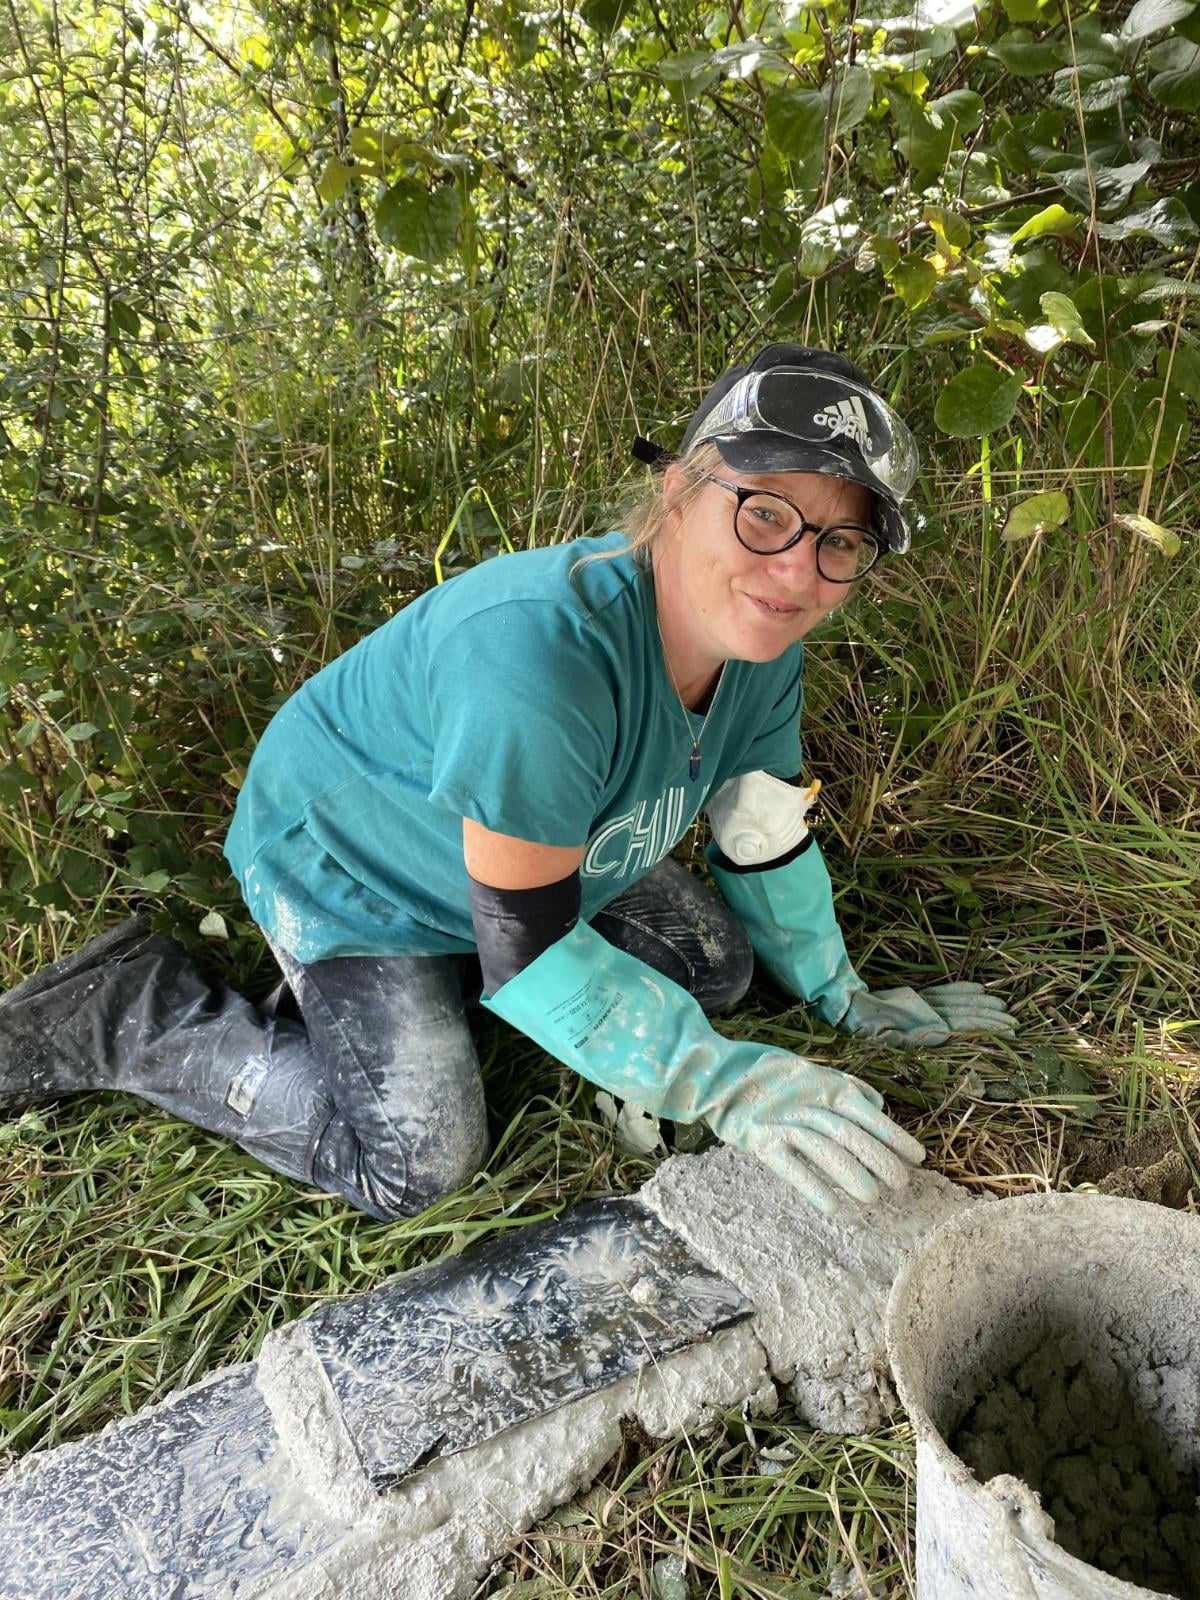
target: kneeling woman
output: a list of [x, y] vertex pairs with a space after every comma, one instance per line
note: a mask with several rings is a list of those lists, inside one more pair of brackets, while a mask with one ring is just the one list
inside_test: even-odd
[[[488, 1154], [485, 1104], [463, 987], [481, 969], [485, 1004], [588, 1079], [666, 1119], [706, 1122], [722, 1140], [754, 1153], [819, 1208], [901, 1187], [923, 1153], [864, 1083], [780, 1049], [721, 1037], [706, 1018], [745, 994], [755, 953], [777, 980], [840, 1028], [897, 1042], [941, 1043], [954, 1031], [1013, 1030], [1002, 1004], [972, 983], [871, 995], [850, 964], [835, 918], [828, 875], [804, 817], [809, 795], [798, 786], [804, 636], [841, 603], [875, 561], [909, 548], [902, 506], [917, 469], [911, 434], [855, 366], [831, 353], [777, 344], [717, 380], [632, 530], [500, 558], [428, 592], [303, 685], [274, 716], [254, 754], [225, 849], [249, 907], [277, 956], [286, 984], [263, 1008], [203, 978], [180, 947], [137, 922], [114, 929], [0, 999], [0, 1098], [122, 1088], [233, 1139], [274, 1169], [338, 1194], [378, 1218], [411, 1214], [469, 1180]], [[720, 899], [669, 855], [703, 807], [713, 826], [709, 858]]]

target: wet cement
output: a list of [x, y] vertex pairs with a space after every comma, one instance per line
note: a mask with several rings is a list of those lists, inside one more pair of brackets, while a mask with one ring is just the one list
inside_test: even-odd
[[1071, 1332], [1051, 1328], [1038, 1347], [991, 1380], [964, 1416], [949, 1445], [983, 1482], [1001, 1474], [1013, 1474], [1038, 1493], [1044, 1510], [1054, 1519], [1054, 1540], [1068, 1552], [1111, 1575], [1151, 1590], [1182, 1597], [1200, 1595], [1200, 1476], [1196, 1470], [1195, 1443], [1165, 1429], [1161, 1419], [1179, 1375], [1172, 1368], [1124, 1367]]

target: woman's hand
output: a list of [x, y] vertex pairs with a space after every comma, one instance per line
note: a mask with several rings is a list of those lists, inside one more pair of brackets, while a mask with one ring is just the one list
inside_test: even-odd
[[881, 1043], [910, 1048], [931, 1047], [945, 1044], [953, 1035], [990, 1034], [1011, 1038], [1016, 1034], [1016, 1022], [998, 997], [985, 992], [982, 985], [971, 982], [958, 982], [924, 988], [919, 992], [905, 986], [878, 992], [856, 992], [840, 1026], [853, 1035], [876, 1039]]

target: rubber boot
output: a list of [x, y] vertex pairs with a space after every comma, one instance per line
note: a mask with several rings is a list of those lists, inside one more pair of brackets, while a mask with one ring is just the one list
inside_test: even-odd
[[110, 930], [0, 998], [0, 1106], [96, 1089], [128, 1091], [204, 1129], [228, 1137], [277, 1172], [306, 1183], [312, 1182], [315, 1151], [334, 1116], [334, 1106], [301, 1022], [261, 1012], [226, 985], [206, 979], [180, 944], [152, 933], [142, 918]]

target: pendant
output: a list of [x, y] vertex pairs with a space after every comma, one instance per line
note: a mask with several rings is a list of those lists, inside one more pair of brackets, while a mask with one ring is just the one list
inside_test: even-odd
[[696, 781], [699, 777], [701, 765], [701, 753], [699, 744], [697, 741], [693, 746], [689, 760], [689, 777], [690, 781]]

